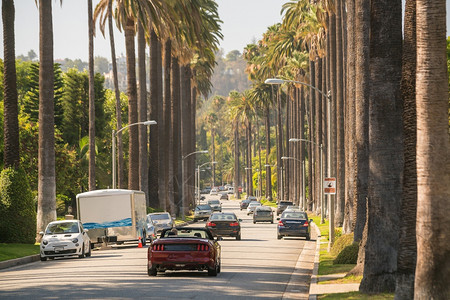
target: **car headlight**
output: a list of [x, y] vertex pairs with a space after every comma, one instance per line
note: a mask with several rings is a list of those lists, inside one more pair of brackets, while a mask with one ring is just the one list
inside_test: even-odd
[[75, 244], [76, 243], [78, 243], [78, 239], [76, 238], [75, 238], [71, 241]]
[[48, 241], [47, 240], [43, 240], [42, 244], [43, 243], [45, 245], [49, 244], [48, 243]]

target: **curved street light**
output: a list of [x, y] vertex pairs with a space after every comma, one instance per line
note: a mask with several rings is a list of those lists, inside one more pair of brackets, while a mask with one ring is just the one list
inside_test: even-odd
[[153, 120], [147, 120], [149, 121], [139, 122], [133, 123], [121, 128], [118, 131], [112, 130], [112, 188], [116, 190], [116, 138], [118, 134], [119, 133], [125, 129], [126, 129], [132, 126], [139, 125], [147, 125], [145, 126], [153, 125], [157, 124], [157, 122]]
[[181, 186], [182, 200], [182, 205], [181, 212], [182, 220], [185, 220], [185, 204], [186, 199], [185, 194], [185, 181], [184, 162], [186, 158], [192, 155], [199, 153], [208, 153], [208, 150], [202, 150], [198, 151], [195, 151], [188, 154], [184, 156], [182, 156], [182, 182]]
[[197, 166], [197, 174], [198, 178], [197, 183], [197, 191], [198, 203], [200, 203], [200, 168], [208, 164], [212, 164], [213, 165], [218, 163], [215, 161], [211, 161], [213, 162], [208, 162], [204, 163], [201, 165]]

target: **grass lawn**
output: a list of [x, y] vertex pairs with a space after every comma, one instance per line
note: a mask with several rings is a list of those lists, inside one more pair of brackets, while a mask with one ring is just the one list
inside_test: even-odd
[[4, 261], [17, 258], [28, 256], [36, 254], [39, 254], [39, 245], [37, 244], [10, 244], [0, 243], [0, 261]]
[[320, 295], [316, 298], [318, 299], [325, 300], [334, 300], [347, 299], [354, 300], [358, 299], [358, 300], [362, 299], [363, 300], [368, 299], [373, 300], [377, 300], [394, 299], [394, 294], [392, 293], [385, 293], [373, 295], [362, 294], [358, 292], [350, 292], [348, 293], [344, 293], [328, 294]]

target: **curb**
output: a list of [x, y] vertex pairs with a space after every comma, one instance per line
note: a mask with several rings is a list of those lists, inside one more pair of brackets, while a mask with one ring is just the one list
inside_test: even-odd
[[311, 287], [312, 285], [316, 285], [318, 282], [318, 270], [320, 259], [320, 253], [321, 235], [320, 231], [318, 227], [315, 222], [313, 222], [313, 226], [317, 234], [316, 248], [314, 260], [314, 265], [313, 272], [311, 278], [311, 282], [309, 292], [309, 300], [314, 300], [318, 299], [316, 294], [311, 294]]
[[41, 260], [40, 259], [40, 255], [38, 254], [34, 255], [24, 257], [8, 260], [0, 262], [0, 269], [4, 269], [12, 267], [29, 263], [37, 261]]

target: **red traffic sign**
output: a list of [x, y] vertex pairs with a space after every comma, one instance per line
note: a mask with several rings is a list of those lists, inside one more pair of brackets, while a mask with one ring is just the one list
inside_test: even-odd
[[336, 178], [325, 178], [324, 181], [324, 193], [327, 194], [336, 194]]

